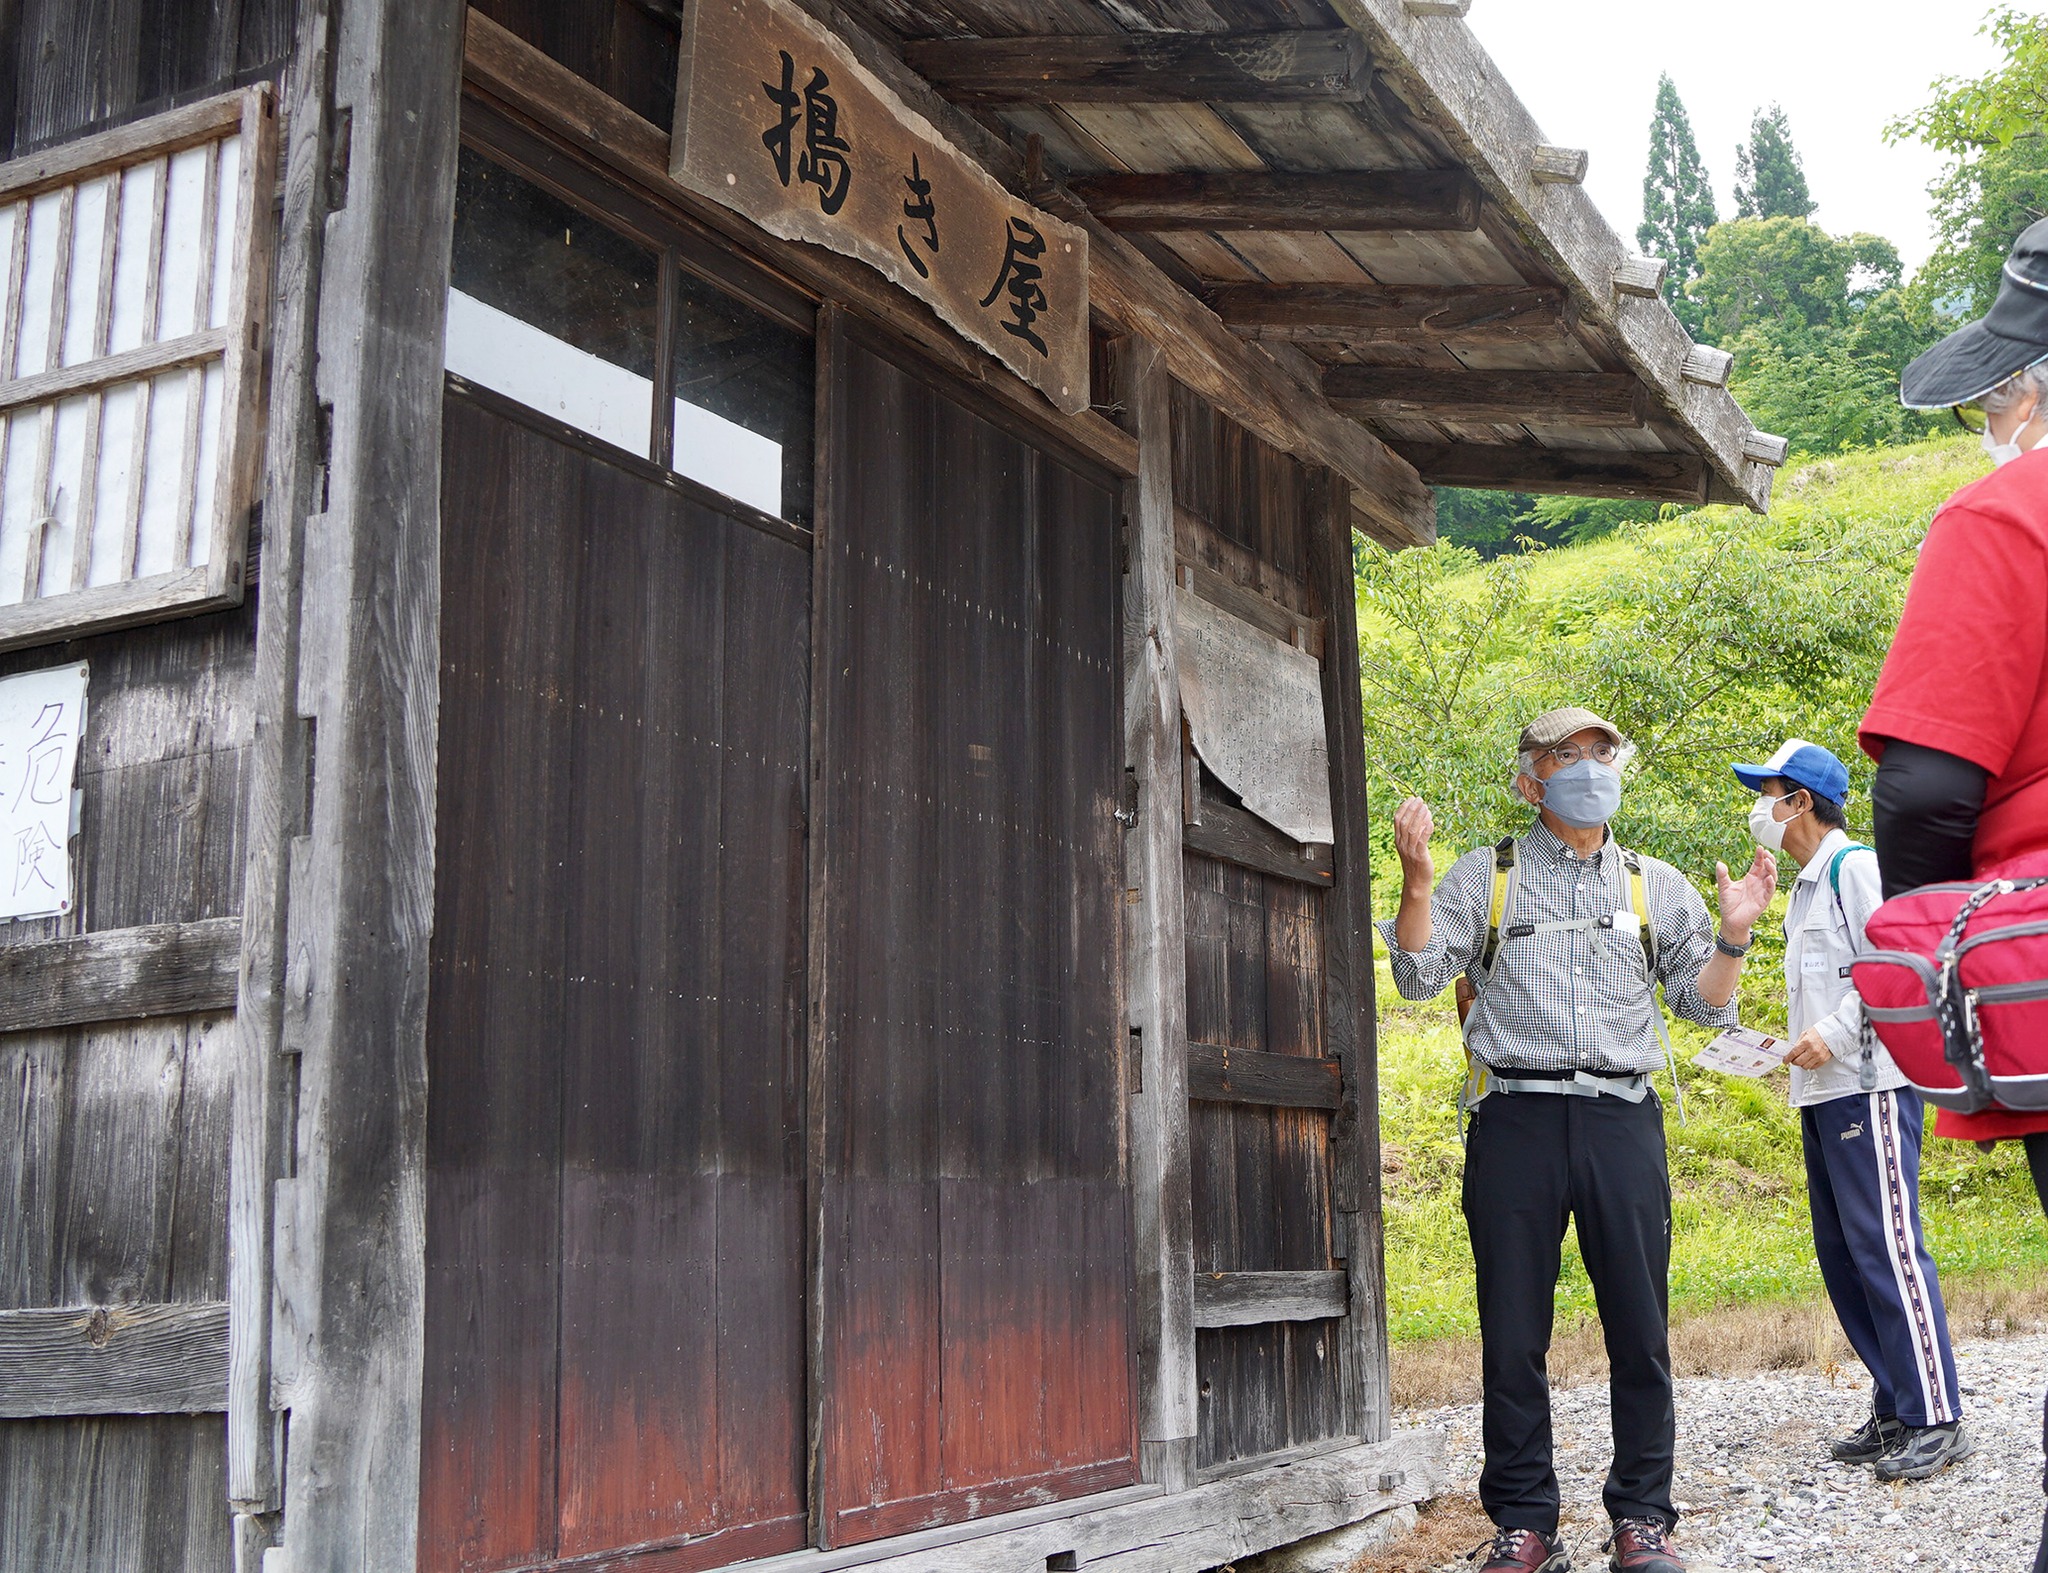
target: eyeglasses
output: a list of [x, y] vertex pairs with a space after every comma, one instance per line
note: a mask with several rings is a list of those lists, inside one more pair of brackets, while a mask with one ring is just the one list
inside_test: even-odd
[[1588, 757], [1601, 765], [1612, 765], [1622, 756], [1623, 747], [1611, 741], [1603, 740], [1586, 747], [1568, 741], [1539, 752], [1538, 757], [1548, 756], [1562, 766], [1568, 766]]
[[1953, 406], [1952, 413], [1958, 424], [1967, 432], [1973, 435], [1982, 435], [1988, 426], [1984, 412], [1976, 406]]

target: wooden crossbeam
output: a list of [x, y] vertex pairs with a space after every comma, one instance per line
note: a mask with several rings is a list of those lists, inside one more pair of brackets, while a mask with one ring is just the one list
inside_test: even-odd
[[1313, 174], [1249, 172], [1096, 175], [1077, 179], [1070, 186], [1097, 219], [1117, 231], [1473, 231], [1479, 226], [1481, 191], [1463, 169]]
[[1188, 1044], [1188, 1094], [1194, 1100], [1252, 1105], [1338, 1109], [1342, 1103], [1341, 1067], [1337, 1060], [1231, 1048], [1203, 1043]]
[[0, 1311], [0, 1419], [102, 1414], [214, 1413], [225, 1408], [229, 1349], [227, 1304], [219, 1302], [141, 1303]]
[[1130, 103], [1360, 101], [1370, 79], [1370, 63], [1361, 37], [1349, 29], [1216, 33], [1154, 33], [910, 41], [904, 46], [905, 61], [951, 100], [976, 105], [1083, 102]]
[[1545, 424], [1605, 428], [1642, 426], [1646, 417], [1647, 395], [1641, 381], [1629, 374], [1533, 371], [1472, 371], [1342, 365], [1328, 368], [1324, 376], [1324, 395], [1338, 408], [1365, 418], [1442, 418], [1490, 422], [1538, 421]]
[[236, 1005], [242, 923], [238, 916], [103, 931], [0, 949], [0, 1031], [10, 1032], [94, 1022], [232, 1009]]
[[1209, 292], [1209, 303], [1226, 324], [1246, 337], [1258, 339], [1335, 340], [1351, 343], [1389, 343], [1413, 346], [1517, 344], [1558, 337], [1574, 324], [1577, 315], [1562, 289], [1531, 286], [1483, 286], [1464, 288], [1406, 285], [1313, 284], [1230, 284]]
[[1260, 1325], [1284, 1321], [1320, 1320], [1348, 1314], [1348, 1279], [1343, 1271], [1276, 1271], [1197, 1273], [1194, 1283], [1195, 1325], [1199, 1328]]
[[1699, 504], [1708, 500], [1705, 460], [1694, 454], [1621, 450], [1570, 450], [1515, 446], [1395, 443], [1393, 448], [1433, 486]]

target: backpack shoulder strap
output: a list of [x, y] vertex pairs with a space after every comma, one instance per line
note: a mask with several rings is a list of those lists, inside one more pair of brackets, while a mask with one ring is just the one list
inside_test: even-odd
[[1518, 846], [1515, 838], [1509, 835], [1496, 844], [1494, 873], [1492, 881], [1488, 935], [1479, 960], [1480, 971], [1490, 973], [1499, 952], [1505, 915], [1509, 900], [1511, 883], [1518, 866]]
[[1853, 851], [1873, 851], [1874, 849], [1862, 843], [1852, 842], [1838, 850], [1831, 860], [1829, 868], [1829, 876], [1832, 888], [1838, 900], [1840, 896], [1840, 872], [1842, 864]]
[[1834, 900], [1846, 928], [1848, 923], [1845, 906], [1841, 896], [1840, 873], [1842, 864], [1853, 851], [1875, 851], [1863, 843], [1851, 842], [1840, 849], [1832, 857], [1829, 867], [1829, 877]]
[[1640, 855], [1633, 850], [1622, 850], [1620, 856], [1627, 874], [1631, 909], [1640, 918], [1638, 932], [1653, 985], [1657, 975], [1659, 945], [1653, 913], [1647, 895], [1647, 885]]

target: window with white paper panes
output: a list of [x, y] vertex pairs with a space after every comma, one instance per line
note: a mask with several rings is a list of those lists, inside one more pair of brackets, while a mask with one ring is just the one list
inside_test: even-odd
[[0, 166], [0, 263], [5, 289], [0, 326], [0, 649], [46, 642], [113, 627], [233, 604], [241, 600], [249, 518], [258, 483], [264, 316], [268, 298], [277, 131], [274, 97], [267, 84], [207, 101]]

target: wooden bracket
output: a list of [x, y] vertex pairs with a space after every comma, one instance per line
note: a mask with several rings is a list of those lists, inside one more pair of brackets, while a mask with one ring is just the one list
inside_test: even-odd
[[1582, 185], [1589, 169], [1589, 153], [1585, 150], [1540, 145], [1532, 152], [1530, 174], [1531, 180], [1540, 185]]

